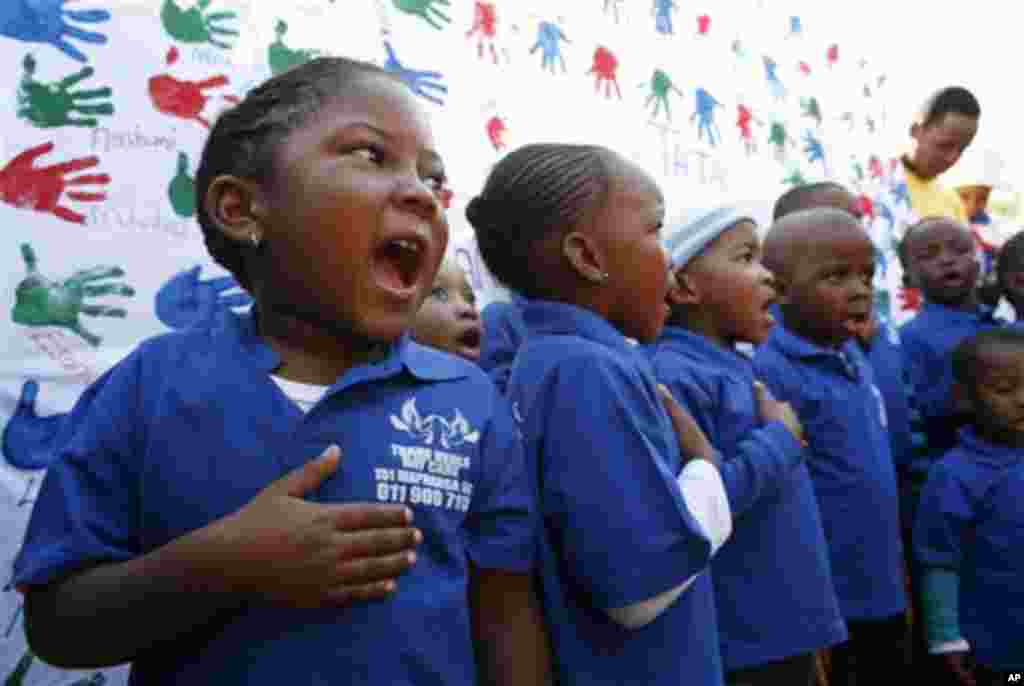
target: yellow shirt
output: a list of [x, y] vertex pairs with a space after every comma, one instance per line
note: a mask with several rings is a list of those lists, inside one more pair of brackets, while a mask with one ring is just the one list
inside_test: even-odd
[[918, 176], [904, 165], [905, 175], [912, 209], [917, 216], [922, 219], [935, 216], [950, 217], [966, 224], [968, 219], [966, 215], [966, 211], [958, 194], [942, 185], [937, 178], [925, 180]]

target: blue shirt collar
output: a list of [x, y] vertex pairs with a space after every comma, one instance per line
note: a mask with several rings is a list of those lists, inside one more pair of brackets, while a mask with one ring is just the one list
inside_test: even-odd
[[629, 351], [633, 349], [623, 334], [606, 320], [589, 310], [573, 305], [557, 302], [541, 300], [528, 300], [523, 309], [523, 317], [530, 334], [574, 335], [603, 344], [614, 349]]
[[749, 369], [751, 361], [734, 349], [728, 349], [701, 335], [690, 331], [682, 327], [666, 325], [657, 344], [671, 348], [680, 347], [698, 352], [702, 357], [708, 358], [721, 367], [743, 371]]
[[959, 434], [961, 446], [964, 450], [974, 456], [980, 457], [986, 462], [998, 465], [1010, 464], [1024, 460], [1024, 449], [1016, 447], [993, 443], [981, 437], [975, 431], [971, 426], [960, 429]]
[[848, 354], [853, 341], [848, 341], [838, 348], [831, 348], [822, 346], [792, 332], [785, 326], [780, 313], [777, 317], [777, 321], [770, 334], [770, 339], [784, 352], [791, 357], [802, 358], [825, 357], [833, 358], [840, 357], [840, 353]]
[[972, 323], [977, 322], [998, 324], [1002, 321], [994, 315], [994, 309], [980, 304], [973, 310], [965, 310], [953, 308], [937, 303], [925, 300], [921, 308], [920, 314], [929, 317], [936, 317], [959, 323]]
[[[347, 386], [357, 382], [392, 377], [406, 371], [416, 378], [425, 381], [441, 381], [462, 378], [468, 375], [471, 363], [455, 356], [422, 346], [413, 342], [407, 332], [391, 345], [385, 358], [380, 361], [350, 369], [331, 387]], [[227, 322], [234, 322], [238, 346], [247, 358], [262, 371], [271, 374], [281, 363], [280, 357], [273, 349], [257, 332], [254, 313], [233, 314]]]

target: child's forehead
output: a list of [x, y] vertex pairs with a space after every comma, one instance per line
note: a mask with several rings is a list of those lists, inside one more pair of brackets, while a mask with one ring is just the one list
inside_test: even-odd
[[931, 241], [956, 239], [971, 240], [971, 236], [967, 227], [954, 220], [945, 218], [938, 218], [933, 220], [929, 220], [919, 226], [910, 236], [911, 243]]
[[998, 341], [991, 341], [980, 346], [977, 351], [974, 362], [980, 375], [986, 373], [995, 376], [999, 376], [1013, 370], [1024, 371], [1024, 342]]

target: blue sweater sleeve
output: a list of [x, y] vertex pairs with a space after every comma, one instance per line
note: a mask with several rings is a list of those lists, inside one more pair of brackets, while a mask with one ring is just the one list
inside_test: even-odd
[[921, 591], [925, 633], [931, 653], [943, 652], [940, 647], [955, 645], [963, 640], [959, 628], [958, 614], [959, 576], [955, 571], [935, 567], [924, 569]]

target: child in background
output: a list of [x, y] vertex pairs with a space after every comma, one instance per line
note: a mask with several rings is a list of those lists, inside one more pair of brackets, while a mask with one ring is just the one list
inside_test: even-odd
[[429, 293], [417, 314], [411, 330], [412, 338], [421, 344], [458, 355], [475, 363], [480, 359], [482, 335], [480, 317], [476, 307], [476, 297], [463, 271], [454, 260], [446, 258], [442, 263]]
[[495, 301], [488, 304], [482, 312], [484, 337], [482, 343], [479, 364], [491, 377], [495, 384], [503, 394], [506, 390], [514, 359], [526, 335], [526, 327], [522, 314], [522, 310], [526, 303], [526, 298], [516, 293], [512, 293], [510, 302]]
[[1009, 239], [1000, 250], [996, 263], [996, 271], [998, 284], [1001, 296], [1007, 300], [1013, 309], [1016, 322], [1024, 322], [1024, 232], [1018, 232]]
[[558, 683], [562, 685], [621, 684], [721, 686], [722, 678], [708, 561], [732, 530], [729, 507], [711, 446], [693, 420], [656, 381], [648, 362], [626, 338], [650, 344], [659, 336], [667, 313], [668, 261], [659, 240], [664, 210], [661, 192], [648, 174], [613, 152], [597, 146], [542, 144], [525, 146], [508, 154], [493, 168], [482, 191], [466, 208], [485, 264], [502, 284], [528, 298], [522, 313], [529, 333], [517, 356], [506, 391], [524, 434], [529, 472], [538, 476], [542, 525], [540, 549], [544, 608], [552, 637]]
[[[1008, 674], [1024, 671], [1024, 539], [1024, 420], [1024, 331], [1015, 327], [985, 330], [959, 343], [952, 355], [954, 390], [971, 409], [972, 423], [960, 431], [957, 446], [932, 466], [922, 494], [913, 542], [925, 571], [925, 598], [929, 605], [929, 638], [937, 643], [957, 638], [957, 619], [974, 652], [978, 686], [1012, 683]], [[959, 608], [942, 604], [949, 595], [948, 585], [955, 593], [959, 577]], [[951, 623], [952, 633], [943, 629]]]
[[[132, 661], [132, 684], [431, 683], [544, 683], [548, 659], [530, 575], [535, 541], [534, 492], [523, 466], [521, 443], [503, 399], [475, 364], [412, 343], [406, 334], [432, 284], [448, 239], [441, 203], [446, 179], [425, 112], [403, 84], [377, 66], [340, 58], [318, 58], [270, 79], [219, 118], [209, 135], [196, 176], [199, 219], [210, 254], [254, 297], [252, 313], [226, 312], [216, 325], [171, 333], [145, 342], [92, 386], [75, 407], [71, 426], [42, 487], [13, 576], [25, 595], [26, 631], [34, 653], [60, 667], [90, 668]], [[408, 548], [422, 540], [414, 559]]]
[[728, 685], [809, 684], [814, 670], [814, 651], [847, 639], [832, 583], [827, 550], [811, 480], [803, 459], [802, 428], [791, 407], [775, 400], [755, 379], [751, 360], [735, 351], [736, 342], [761, 344], [775, 325], [770, 309], [776, 298], [771, 274], [761, 264], [761, 249], [754, 220], [729, 206], [695, 211], [669, 223], [665, 238], [675, 279], [669, 290], [670, 318], [657, 343], [646, 347], [658, 378], [693, 416], [722, 457], [721, 469], [735, 523], [733, 534], [711, 564], [723, 664]]
[[872, 315], [873, 244], [858, 221], [846, 211], [822, 208], [793, 213], [771, 226], [764, 244], [764, 263], [774, 273], [780, 296], [781, 320], [754, 356], [755, 372], [778, 399], [792, 405], [805, 428], [809, 448], [807, 458], [830, 555], [832, 576], [841, 611], [847, 625], [850, 640], [832, 649], [832, 684], [848, 684], [851, 677], [859, 684], [902, 683], [905, 645], [905, 600], [895, 477], [886, 429], [885, 408], [872, 371], [853, 336]]

